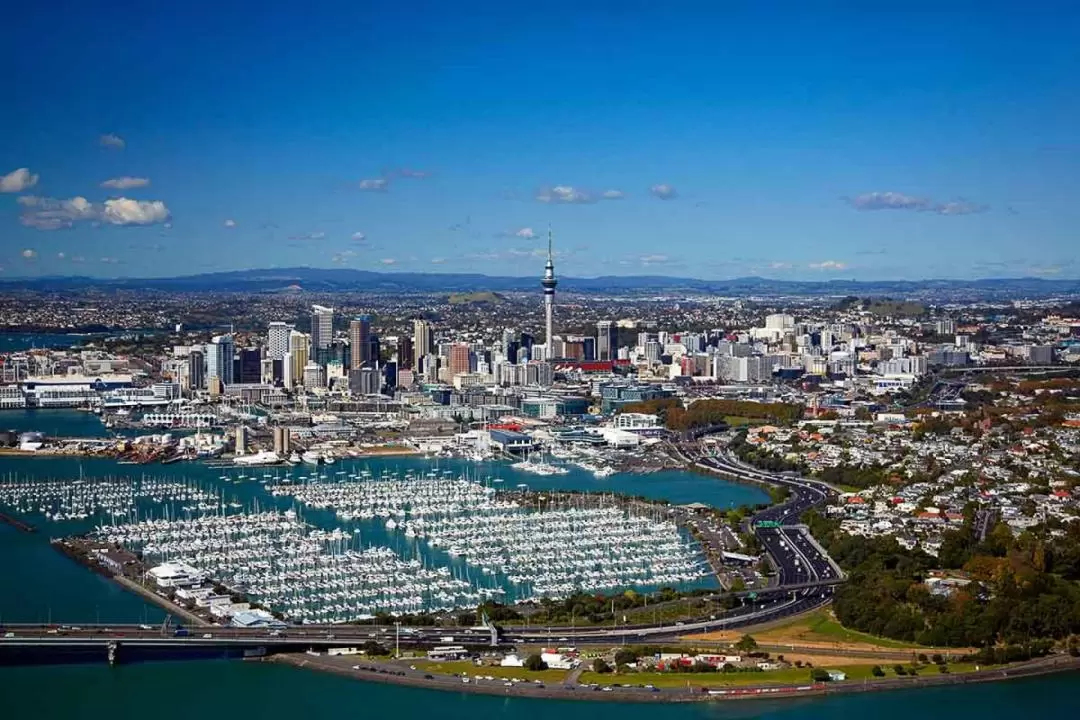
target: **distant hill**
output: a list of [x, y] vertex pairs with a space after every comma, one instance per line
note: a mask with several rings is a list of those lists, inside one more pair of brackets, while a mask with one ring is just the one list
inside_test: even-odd
[[[450, 273], [378, 272], [338, 268], [331, 269], [298, 267], [231, 271], [167, 278], [130, 278], [42, 277], [0, 280], [0, 290], [23, 289], [46, 291], [73, 291], [91, 289], [121, 290], [125, 289], [170, 292], [280, 292], [289, 289], [316, 292], [362, 291], [379, 293], [412, 292], [469, 294], [481, 291], [495, 293], [540, 291], [539, 277], [490, 276], [476, 273]], [[845, 279], [818, 281], [794, 281], [751, 277], [717, 280], [655, 276], [602, 276], [593, 278], [561, 277], [558, 291], [617, 295], [700, 294], [733, 296], [762, 295], [883, 296], [895, 298], [921, 294], [965, 293], [986, 297], [1034, 297], [1080, 294], [1080, 280], [1017, 278], [970, 280], [864, 281]]]
[[448, 298], [448, 303], [452, 305], [499, 305], [506, 302], [506, 298], [494, 292], [488, 291], [480, 291], [468, 293], [452, 293]]

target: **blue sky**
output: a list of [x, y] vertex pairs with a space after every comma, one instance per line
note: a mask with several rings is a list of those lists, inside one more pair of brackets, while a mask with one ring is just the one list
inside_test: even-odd
[[245, 268], [303, 265], [401, 271], [539, 275], [546, 226], [554, 227], [560, 275], [659, 274], [712, 278], [758, 275], [781, 278], [1080, 277], [1080, 85], [1080, 7], [1075, 3], [910, 3], [885, 7], [856, 3], [589, 2], [567, 3], [398, 2], [288, 5], [225, 3], [20, 3], [6, 10], [1, 32], [6, 106], [0, 114], [0, 264], [6, 277], [49, 274], [156, 276]]

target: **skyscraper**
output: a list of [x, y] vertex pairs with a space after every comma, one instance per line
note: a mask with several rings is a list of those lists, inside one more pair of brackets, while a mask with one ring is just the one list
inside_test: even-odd
[[546, 330], [545, 341], [548, 347], [549, 355], [552, 348], [553, 334], [553, 305], [557, 281], [554, 272], [551, 230], [549, 226], [548, 233], [548, 255], [543, 278], [541, 282], [544, 292]]
[[206, 375], [208, 383], [215, 378], [219, 380], [222, 385], [228, 385], [233, 383], [233, 360], [234, 350], [233, 339], [231, 335], [214, 336], [206, 348], [206, 359], [207, 371]]
[[413, 367], [414, 356], [413, 341], [412, 337], [400, 336], [397, 342], [397, 360], [398, 368], [403, 369], [408, 369]]
[[271, 359], [281, 359], [289, 350], [289, 339], [291, 332], [295, 329], [292, 325], [282, 322], [270, 322], [268, 325], [267, 357]]
[[304, 368], [308, 364], [309, 354], [309, 339], [306, 334], [293, 330], [290, 336], [290, 366], [288, 369], [293, 384], [302, 383], [304, 375]]
[[351, 321], [349, 327], [349, 334], [351, 357], [350, 369], [358, 369], [367, 365], [373, 360], [370, 356], [371, 319], [369, 315], [360, 315]]
[[329, 348], [333, 338], [333, 309], [318, 305], [312, 305], [310, 335], [312, 352], [318, 355], [317, 351]]
[[237, 383], [259, 383], [261, 378], [261, 349], [257, 348], [244, 348], [240, 350], [235, 362], [234, 369], [234, 378]]
[[449, 358], [449, 371], [451, 378], [461, 374], [469, 373], [471, 364], [470, 359], [471, 352], [470, 346], [466, 343], [456, 343], [451, 346]]
[[597, 330], [596, 359], [600, 361], [610, 361], [615, 359], [615, 355], [617, 351], [617, 328], [613, 322], [606, 320], [597, 322]]
[[188, 356], [188, 361], [189, 365], [188, 370], [189, 387], [193, 390], [201, 389], [205, 387], [205, 356], [202, 351], [193, 349]]
[[433, 338], [433, 330], [431, 325], [428, 321], [418, 318], [413, 320], [413, 357], [414, 363], [413, 367], [419, 371], [421, 368], [421, 359], [428, 355], [432, 352]]

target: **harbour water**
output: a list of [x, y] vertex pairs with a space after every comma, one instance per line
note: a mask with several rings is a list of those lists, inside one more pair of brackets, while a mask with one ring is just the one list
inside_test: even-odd
[[1037, 712], [1043, 716], [1068, 717], [1077, 710], [1075, 675], [1061, 675], [997, 683], [783, 701], [748, 701], [677, 704], [613, 704], [582, 701], [546, 700], [453, 693], [363, 682], [270, 664], [235, 661], [207, 661], [152, 664], [0, 668], [0, 684], [6, 716], [69, 720], [108, 717], [117, 720], [144, 718], [149, 714], [160, 720], [187, 719], [200, 709], [217, 717], [294, 718], [352, 717], [438, 718], [442, 720], [475, 720], [479, 718], [555, 718], [573, 720], [579, 718], [618, 717], [624, 720], [691, 720], [753, 718], [784, 720], [836, 720], [872, 718], [879, 720], [931, 720], [979, 717], [988, 719], [1025, 717]]
[[[444, 719], [487, 717], [584, 717], [612, 711], [627, 719], [743, 717], [796, 718], [800, 719], [850, 717], [904, 718], [1007, 717], [1026, 713], [1076, 710], [1075, 676], [1065, 675], [1003, 683], [776, 703], [768, 702], [674, 705], [597, 705], [593, 703], [455, 694], [363, 682], [268, 664], [210, 661], [118, 666], [0, 667], [0, 692], [4, 694], [5, 714], [46, 718], [142, 717], [150, 710], [159, 718], [190, 717], [191, 703], [160, 702], [189, 688], [199, 705], [223, 716], [238, 715], [277, 718], [381, 712], [407, 718], [437, 714]], [[88, 529], [86, 521], [43, 522], [41, 518], [29, 518], [39, 526], [38, 533], [24, 533], [0, 524], [0, 549], [5, 561], [0, 583], [0, 621], [47, 622], [160, 622], [163, 612], [50, 549], [47, 539]], [[669, 472], [646, 475], [615, 475], [601, 480], [574, 468], [568, 475], [543, 477], [515, 471], [504, 464], [438, 460], [438, 469], [480, 477], [500, 477], [511, 487], [523, 482], [535, 489], [552, 488], [609, 491], [686, 502], [703, 502], [720, 507], [765, 502], [768, 496], [760, 489], [687, 473]], [[49, 478], [96, 477], [151, 474], [217, 484], [224, 471], [195, 464], [127, 466], [108, 460], [0, 458], [0, 473]], [[82, 430], [60, 434], [88, 434], [98, 421], [91, 415], [61, 412], [0, 414], [0, 427], [50, 430], [50, 423]], [[420, 458], [377, 458], [355, 463], [377, 475], [385, 469], [423, 471], [436, 463]], [[243, 501], [261, 485], [252, 480], [222, 484], [227, 499]], [[337, 472], [353, 464], [341, 462], [325, 470]], [[246, 471], [256, 475], [286, 471], [259, 469]]]
[[92, 341], [95, 335], [56, 333], [0, 333], [0, 353], [17, 352], [33, 349], [60, 348], [65, 348]]

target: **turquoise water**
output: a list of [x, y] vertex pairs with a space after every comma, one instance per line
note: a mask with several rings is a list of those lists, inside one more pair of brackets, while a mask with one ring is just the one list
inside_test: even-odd
[[[162, 611], [65, 558], [48, 546], [48, 539], [87, 532], [105, 518], [91, 518], [81, 521], [51, 522], [34, 512], [24, 518], [38, 527], [38, 533], [28, 534], [0, 524], [0, 549], [7, 569], [0, 584], [0, 618], [11, 621], [108, 622], [155, 620], [162, 618]], [[476, 463], [460, 460], [427, 460], [416, 456], [342, 461], [318, 470], [328, 475], [365, 469], [377, 476], [385, 470], [397, 473], [422, 472], [432, 469], [461, 473], [485, 482], [500, 477], [508, 489], [522, 482], [538, 489], [555, 488], [624, 493], [682, 502], [703, 501], [720, 507], [767, 502], [767, 495], [757, 487], [729, 483], [706, 476], [679, 472], [668, 472], [645, 475], [616, 475], [600, 480], [577, 468], [562, 476], [543, 477], [517, 471], [503, 463]], [[272, 498], [259, 481], [267, 474], [276, 479], [288, 474], [296, 480], [315, 471], [309, 466], [246, 469], [214, 469], [198, 463], [133, 466], [102, 458], [0, 457], [0, 476], [3, 480], [137, 477], [147, 475], [186, 480], [215, 490], [224, 500], [252, 507], [257, 499], [260, 509], [275, 506], [282, 510], [293, 507], [291, 498]], [[452, 558], [417, 541], [386, 530], [381, 520], [341, 523], [326, 511], [302, 511], [307, 521], [325, 527], [360, 528], [359, 540], [365, 545], [390, 546], [403, 557], [420, 557], [429, 563], [449, 565], [460, 578], [469, 573], [464, 558]], [[37, 413], [0, 413], [0, 418], [15, 423], [22, 414], [27, 427], [49, 423], [49, 411]], [[74, 423], [97, 420], [87, 414], [58, 411], [57, 422]], [[177, 515], [179, 508], [173, 506], [170, 513]]]
[[222, 661], [119, 665], [0, 668], [0, 683], [5, 717], [70, 720], [80, 718], [187, 720], [195, 716], [258, 718], [437, 718], [441, 720], [475, 720], [485, 718], [556, 718], [563, 720], [616, 717], [622, 720], [646, 720], [730, 718], [763, 718], [799, 720], [882, 720], [993, 719], [1033, 716], [1070, 717], [1080, 706], [1075, 693], [1076, 675], [1062, 675], [1001, 683], [786, 701], [751, 701], [708, 704], [621, 704], [502, 697], [435, 691], [364, 682], [275, 665]]

